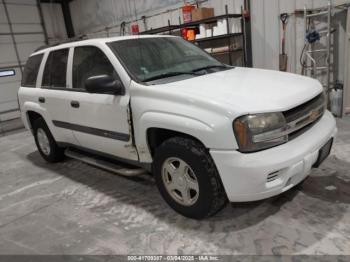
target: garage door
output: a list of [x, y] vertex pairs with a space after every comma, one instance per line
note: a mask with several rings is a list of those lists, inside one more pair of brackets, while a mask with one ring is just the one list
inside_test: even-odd
[[45, 45], [47, 37], [43, 26], [38, 3], [36, 0], [0, 0], [0, 122], [20, 117], [19, 116], [17, 97], [17, 91], [20, 85], [22, 75], [22, 71], [28, 57], [34, 50], [40, 46]]

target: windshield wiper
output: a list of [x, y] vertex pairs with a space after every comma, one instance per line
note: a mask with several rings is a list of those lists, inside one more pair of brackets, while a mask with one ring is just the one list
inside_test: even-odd
[[208, 66], [207, 66], [195, 69], [191, 71], [192, 73], [200, 71], [209, 69], [214, 68], [223, 68], [225, 69], [230, 68], [228, 66], [224, 65], [210, 65]]
[[211, 66], [207, 66], [195, 69], [191, 71], [179, 71], [169, 72], [157, 75], [147, 78], [146, 78], [142, 81], [146, 82], [171, 77], [181, 75], [198, 75], [196, 72], [208, 69], [215, 68], [222, 68], [226, 69], [231, 67], [224, 65], [209, 65]]
[[184, 72], [186, 71], [182, 72], [177, 71], [175, 72], [169, 72], [154, 76], [147, 78], [142, 81], [147, 82], [160, 79], [176, 76], [181, 75], [195, 75], [194, 72]]

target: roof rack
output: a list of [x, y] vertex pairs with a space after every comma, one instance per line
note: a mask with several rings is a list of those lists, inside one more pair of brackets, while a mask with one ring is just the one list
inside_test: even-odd
[[85, 35], [82, 36], [71, 38], [61, 41], [56, 42], [51, 44], [38, 47], [35, 51], [35, 52], [46, 49], [52, 47], [67, 43], [75, 42], [88, 39], [89, 38]]

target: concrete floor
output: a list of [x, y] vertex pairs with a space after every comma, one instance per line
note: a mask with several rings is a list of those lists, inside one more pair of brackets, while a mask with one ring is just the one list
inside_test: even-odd
[[75, 160], [69, 160], [55, 165], [45, 163], [39, 155], [30, 134], [23, 131], [0, 137], [0, 254], [204, 254], [329, 254], [350, 255], [350, 121], [338, 121], [339, 135], [334, 147], [332, 154], [320, 168], [312, 171], [310, 177], [301, 188], [294, 189], [280, 196], [259, 202], [230, 205], [217, 215], [204, 221], [196, 221], [184, 218], [170, 209], [161, 198], [154, 183], [149, 179], [126, 179], [87, 165]]

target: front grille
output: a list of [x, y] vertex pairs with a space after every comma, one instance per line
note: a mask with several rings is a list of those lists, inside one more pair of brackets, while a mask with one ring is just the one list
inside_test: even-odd
[[310, 128], [321, 118], [324, 113], [325, 109], [325, 97], [323, 93], [310, 100], [298, 106], [287, 111], [283, 112], [285, 118], [289, 129], [293, 131], [288, 134], [288, 139], [291, 140], [299, 136], [305, 132]]

